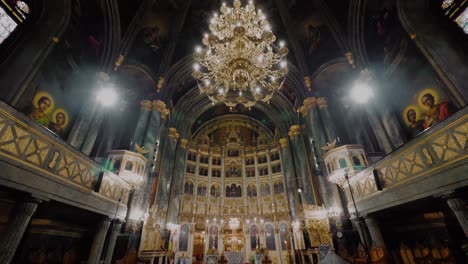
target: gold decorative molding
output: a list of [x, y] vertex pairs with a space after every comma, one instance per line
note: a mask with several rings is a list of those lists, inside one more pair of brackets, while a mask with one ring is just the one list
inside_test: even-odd
[[163, 88], [165, 83], [165, 79], [162, 77], [160, 77], [157, 84], [157, 92], [159, 93], [162, 88]]
[[166, 104], [163, 101], [159, 100], [155, 100], [152, 102], [153, 106], [153, 110], [160, 112], [161, 116], [161, 118], [165, 119], [169, 113], [169, 109], [168, 111]]
[[152, 110], [152, 102], [148, 100], [142, 100], [141, 102], [140, 100], [140, 105], [141, 109], [149, 112]]
[[328, 102], [326, 98], [324, 97], [319, 97], [317, 98], [316, 99], [316, 103], [319, 108], [319, 109], [328, 108]]
[[414, 40], [417, 38], [417, 35], [415, 34], [411, 34], [410, 37], [413, 41]]
[[352, 52], [348, 52], [346, 53], [345, 54], [345, 55], [347, 62], [351, 65], [354, 70], [355, 66], [355, 63]]
[[125, 58], [121, 53], [116, 60], [114, 64], [114, 71], [117, 71], [124, 61]]
[[180, 143], [182, 148], [187, 149], [188, 144], [188, 140], [186, 139], [180, 139]]
[[299, 111], [302, 115], [304, 117], [307, 115], [310, 108], [315, 106], [316, 104], [316, 98], [314, 97], [309, 97], [305, 99], [304, 98], [303, 104], [304, 105], [299, 108]]
[[310, 76], [305, 76], [304, 79], [305, 86], [307, 87], [308, 91], [311, 91], [311, 80]]
[[288, 143], [288, 139], [286, 138], [283, 138], [279, 139], [280, 146], [283, 148], [287, 147]]
[[178, 140], [180, 136], [179, 133], [178, 133], [176, 128], [172, 128], [172, 127], [168, 129], [169, 131], [168, 133], [168, 137], [172, 138], [175, 142], [176, 141]]
[[294, 137], [294, 136], [299, 135], [302, 133], [302, 130], [300, 125], [294, 125], [290, 127], [290, 130], [288, 134], [291, 139], [295, 138]]

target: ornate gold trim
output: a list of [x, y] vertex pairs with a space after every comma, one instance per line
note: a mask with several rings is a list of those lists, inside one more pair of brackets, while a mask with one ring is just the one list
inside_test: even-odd
[[163, 101], [159, 100], [155, 100], [152, 102], [153, 106], [153, 110], [160, 112], [161, 116], [161, 118], [165, 119], [169, 113], [169, 109], [168, 111], [166, 104]]
[[281, 138], [280, 140], [279, 138], [279, 143], [282, 148], [283, 148], [287, 147], [288, 143], [288, 139], [286, 138]]
[[309, 97], [305, 99], [304, 98], [303, 104], [304, 105], [299, 108], [299, 111], [302, 115], [303, 117], [307, 116], [308, 112], [310, 108], [315, 106], [316, 104], [316, 98], [314, 97]]
[[187, 149], [188, 144], [188, 140], [186, 139], [180, 139], [180, 143], [182, 148], [185, 149]]
[[149, 100], [142, 100], [141, 102], [140, 100], [140, 105], [141, 109], [149, 112], [152, 110], [152, 102]]
[[318, 97], [320, 98], [316, 98], [316, 103], [319, 108], [319, 109], [328, 108], [328, 102], [326, 98], [324, 97]]

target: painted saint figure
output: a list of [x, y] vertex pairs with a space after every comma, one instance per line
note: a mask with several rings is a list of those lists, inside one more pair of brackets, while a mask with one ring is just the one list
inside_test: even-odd
[[63, 128], [65, 127], [66, 121], [66, 116], [64, 112], [59, 111], [55, 113], [55, 122], [50, 122], [48, 126], [49, 129], [56, 134], [60, 136], [63, 136]]
[[438, 104], [435, 103], [435, 99], [433, 95], [429, 93], [425, 93], [421, 98], [421, 104], [430, 109], [425, 113], [425, 120], [423, 124], [424, 130], [436, 124], [441, 121], [442, 121], [455, 112], [453, 105], [449, 102], [445, 102]]
[[40, 124], [44, 126], [48, 126], [49, 122], [49, 120], [46, 116], [46, 114], [49, 110], [50, 106], [51, 108], [52, 103], [51, 99], [46, 96], [41, 96], [37, 102], [37, 105], [28, 116], [32, 119], [36, 121]]
[[424, 122], [424, 120], [417, 120], [417, 113], [415, 109], [410, 108], [406, 113], [406, 117], [409, 123], [409, 127], [411, 134], [412, 137], [416, 136], [424, 130], [423, 124]]

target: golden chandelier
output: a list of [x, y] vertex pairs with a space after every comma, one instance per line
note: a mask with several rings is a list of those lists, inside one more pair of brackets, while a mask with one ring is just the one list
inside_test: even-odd
[[210, 33], [205, 34], [202, 42], [205, 47], [196, 47], [194, 55], [195, 62], [193, 75], [196, 79], [200, 92], [206, 94], [213, 104], [222, 102], [231, 109], [240, 103], [249, 109], [258, 101], [269, 102], [275, 91], [280, 89], [288, 72], [287, 63], [284, 58], [288, 53], [288, 49], [284, 46], [284, 42], [280, 42], [278, 46], [274, 45], [277, 37], [271, 32], [271, 27], [260, 9], [256, 11], [252, 1], [242, 8], [240, 0], [234, 0], [233, 7], [227, 7], [225, 3], [220, 7], [221, 14], [215, 13], [211, 19], [209, 27]]

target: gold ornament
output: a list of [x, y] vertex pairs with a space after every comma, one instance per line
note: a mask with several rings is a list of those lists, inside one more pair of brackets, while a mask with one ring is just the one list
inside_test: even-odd
[[258, 101], [269, 102], [275, 92], [280, 89], [288, 72], [287, 63], [284, 59], [289, 52], [282, 41], [278, 46], [273, 44], [277, 38], [271, 31], [271, 27], [264, 14], [260, 10], [256, 10], [251, 0], [244, 8], [239, 0], [235, 0], [232, 8], [222, 4], [220, 15], [215, 14], [209, 26], [210, 32], [205, 35], [202, 41], [204, 47], [196, 47], [194, 55], [195, 62], [193, 76], [197, 81], [200, 91], [208, 96], [213, 103], [221, 102], [232, 109], [240, 103], [246, 107], [252, 107]]

